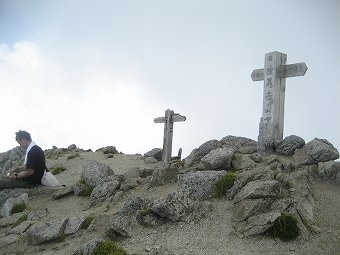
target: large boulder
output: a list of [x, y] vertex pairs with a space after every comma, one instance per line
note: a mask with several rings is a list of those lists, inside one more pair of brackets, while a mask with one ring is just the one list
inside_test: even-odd
[[106, 178], [98, 185], [94, 188], [91, 194], [91, 205], [94, 205], [107, 199], [114, 195], [117, 190], [119, 189], [121, 184], [119, 179], [118, 177], [113, 175]]
[[157, 215], [162, 218], [169, 220], [173, 222], [183, 221], [188, 222], [197, 222], [209, 212], [210, 206], [208, 202], [204, 201], [200, 201], [194, 197], [190, 195], [190, 191], [186, 190], [175, 192], [169, 194], [165, 199], [159, 199], [154, 202], [151, 208], [151, 212]]
[[235, 150], [237, 150], [243, 147], [255, 147], [256, 149], [257, 143], [257, 142], [251, 139], [243, 137], [238, 137], [229, 135], [229, 136], [224, 137], [219, 141], [222, 143], [223, 147], [230, 147], [234, 149]]
[[302, 148], [305, 144], [305, 143], [304, 139], [300, 137], [295, 135], [291, 135], [291, 136], [286, 137], [281, 141], [278, 143], [275, 149], [276, 152], [280, 155], [290, 156], [294, 154], [295, 150], [298, 149]]
[[251, 155], [235, 154], [232, 160], [232, 168], [236, 169], [237, 170], [248, 170], [252, 169], [256, 167], [256, 164], [252, 158]]
[[280, 182], [279, 182], [275, 180], [256, 180], [248, 183], [241, 190], [234, 198], [234, 202], [237, 203], [245, 199], [269, 198], [276, 198], [279, 196], [280, 192], [282, 186], [281, 186]]
[[148, 200], [138, 197], [129, 197], [128, 199], [115, 215], [112, 222], [112, 226], [111, 227], [114, 232], [121, 236], [126, 237], [130, 237], [131, 233], [139, 224], [137, 220], [138, 212], [141, 211], [147, 211], [150, 207], [150, 203]]
[[204, 165], [206, 169], [213, 169], [211, 170], [218, 169], [223, 169], [227, 170], [231, 168], [231, 164], [232, 158], [234, 154], [234, 149], [227, 147], [225, 148], [218, 148], [211, 151], [201, 159], [201, 161]]
[[59, 219], [44, 223], [36, 224], [30, 227], [27, 231], [27, 237], [30, 242], [35, 245], [52, 241], [55, 241], [60, 239], [64, 233], [64, 230], [68, 221], [67, 217], [64, 219]]
[[103, 180], [109, 176], [114, 175], [113, 171], [109, 166], [105, 164], [99, 163], [97, 161], [91, 160], [87, 160], [83, 163], [83, 167], [82, 176], [85, 183], [86, 184], [94, 187], [101, 183]]
[[64, 233], [66, 235], [70, 235], [75, 233], [79, 231], [81, 227], [81, 226], [85, 220], [85, 217], [83, 216], [78, 216], [76, 217], [70, 218], [65, 226]]
[[0, 191], [0, 217], [6, 217], [11, 215], [13, 207], [17, 205], [28, 205], [28, 192], [27, 194], [24, 190], [18, 189], [14, 189], [12, 190], [7, 189]]
[[309, 165], [316, 164], [320, 162], [326, 162], [331, 160], [335, 160], [339, 158], [339, 153], [335, 147], [329, 142], [325, 139], [314, 138], [313, 140], [308, 143], [300, 149], [296, 150], [295, 154], [294, 155], [295, 161], [300, 165]]
[[325, 162], [319, 162], [318, 164], [318, 168], [317, 173], [318, 171], [318, 176], [323, 180], [332, 180], [332, 181], [336, 180], [337, 170], [336, 162], [332, 160], [331, 161]]
[[117, 154], [118, 152], [115, 146], [105, 146], [107, 147], [103, 147], [96, 150], [97, 151], [101, 151], [105, 154]]
[[167, 183], [177, 182], [177, 176], [179, 172], [179, 169], [175, 167], [163, 167], [165, 168], [160, 168], [155, 170], [152, 174], [152, 176], [150, 182], [148, 186], [150, 188], [163, 185]]
[[199, 148], [195, 148], [190, 154], [187, 158], [184, 159], [185, 163], [185, 167], [189, 167], [193, 165], [195, 162], [199, 162], [203, 157], [211, 151], [215, 149], [219, 148], [223, 145], [222, 144], [220, 141], [216, 140], [211, 140], [202, 144]]
[[215, 185], [222, 176], [226, 175], [226, 171], [198, 171], [196, 172], [192, 172], [179, 176], [178, 181], [178, 190], [190, 190], [190, 193], [197, 199], [202, 200], [211, 199], [214, 195], [214, 189]]
[[162, 159], [163, 149], [159, 148], [156, 148], [152, 149], [153, 150], [147, 152], [144, 154], [144, 158], [152, 157], [156, 159], [158, 161], [162, 161]]
[[256, 214], [251, 217], [246, 221], [233, 225], [233, 227], [238, 235], [241, 237], [245, 237], [263, 234], [274, 224], [275, 220], [281, 216], [281, 212], [265, 212], [267, 213]]

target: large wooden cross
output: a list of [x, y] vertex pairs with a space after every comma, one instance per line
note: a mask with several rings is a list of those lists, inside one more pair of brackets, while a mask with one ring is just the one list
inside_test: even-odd
[[163, 144], [163, 148], [162, 161], [166, 163], [170, 161], [171, 157], [172, 149], [173, 129], [173, 123], [176, 122], [185, 121], [186, 117], [174, 112], [174, 111], [167, 109], [165, 112], [165, 117], [159, 117], [154, 119], [154, 123], [164, 123], [164, 133]]
[[266, 151], [261, 151], [263, 141], [267, 139], [278, 140], [283, 140], [284, 112], [285, 88], [285, 78], [300, 76], [302, 76], [307, 72], [307, 67], [305, 63], [301, 63], [286, 65], [287, 59], [287, 55], [276, 51], [265, 54], [265, 67], [261, 69], [257, 69], [252, 72], [251, 77], [253, 81], [260, 81], [264, 80], [263, 107], [262, 115], [259, 126], [259, 135], [258, 139], [259, 145], [258, 149], [259, 149], [261, 153]]

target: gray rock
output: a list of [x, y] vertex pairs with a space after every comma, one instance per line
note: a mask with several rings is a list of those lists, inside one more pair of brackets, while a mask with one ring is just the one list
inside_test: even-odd
[[46, 223], [36, 224], [32, 226], [26, 231], [27, 235], [29, 241], [34, 244], [34, 245], [43, 243], [57, 240], [63, 235], [65, 227], [67, 223], [68, 219], [59, 219]]
[[0, 170], [1, 168], [0, 175], [5, 175], [6, 172], [10, 169], [18, 165], [23, 162], [23, 158], [25, 154], [23, 149], [20, 149], [22, 148], [18, 146], [6, 152], [0, 153]]
[[270, 199], [264, 199], [260, 198], [262, 199], [245, 199], [235, 204], [232, 210], [232, 221], [237, 222], [239, 222], [247, 220], [254, 215], [265, 211], [269, 207], [271, 203]]
[[143, 168], [141, 169], [140, 169], [136, 172], [138, 172], [138, 176], [142, 178], [145, 178], [149, 176], [153, 176], [152, 175], [155, 170], [156, 169], [148, 168]]
[[223, 169], [227, 170], [231, 168], [231, 162], [235, 151], [231, 148], [227, 147], [225, 148], [218, 148], [211, 151], [201, 159], [201, 160], [204, 165], [206, 169]]
[[294, 157], [297, 163], [298, 161], [300, 166], [301, 165], [309, 165], [316, 164], [320, 162], [326, 162], [331, 160], [335, 160], [339, 158], [339, 153], [335, 147], [330, 143], [326, 140], [324, 139], [314, 138], [313, 140], [308, 143], [303, 147], [300, 149], [296, 150]]
[[177, 180], [177, 176], [179, 172], [179, 169], [177, 168], [164, 167], [156, 170], [153, 173], [150, 182], [148, 186], [150, 188], [166, 184], [166, 183], [170, 183], [178, 181]]
[[145, 163], [148, 164], [153, 164], [158, 162], [158, 160], [156, 158], [152, 157], [146, 157], [144, 160]]
[[57, 191], [53, 192], [52, 199], [56, 200], [59, 199], [63, 198], [70, 195], [74, 194], [74, 192], [72, 188], [73, 187], [66, 187], [59, 190], [55, 190]]
[[220, 141], [216, 140], [211, 140], [204, 143], [200, 146], [192, 151], [188, 157], [184, 159], [185, 163], [185, 167], [189, 167], [193, 165], [195, 162], [199, 162], [203, 157], [211, 151], [215, 149], [219, 148], [223, 145], [222, 144]]
[[190, 197], [190, 192], [186, 191], [180, 191], [178, 192], [171, 193], [164, 199], [159, 199], [154, 202], [151, 208], [151, 212], [157, 215], [162, 218], [175, 222], [181, 221], [190, 222], [197, 222], [209, 212], [210, 206], [209, 202], [200, 201], [191, 196]]
[[101, 151], [105, 154], [117, 154], [118, 152], [115, 146], [105, 146], [107, 147], [103, 147], [96, 150], [97, 151]]
[[296, 149], [298, 149], [302, 148], [305, 144], [305, 143], [304, 139], [298, 136], [292, 135], [291, 136], [285, 137], [284, 140], [280, 141], [275, 149], [276, 152], [281, 155], [289, 156], [293, 155]]
[[98, 244], [104, 241], [104, 239], [102, 238], [97, 238], [90, 240], [90, 241], [81, 247], [81, 254], [84, 255], [90, 255]]
[[226, 171], [200, 171], [196, 172], [190, 172], [186, 174], [179, 176], [178, 181], [178, 191], [185, 190], [190, 190], [191, 195], [197, 199], [202, 200], [206, 200], [212, 198], [214, 195], [214, 189], [215, 185], [219, 179], [227, 173]]
[[331, 180], [336, 180], [337, 169], [335, 161], [331, 160], [333, 161], [323, 162], [319, 162], [318, 165], [318, 175], [321, 179], [326, 180], [326, 179]]
[[77, 147], [75, 144], [70, 144], [72, 145], [68, 146], [67, 150], [70, 151], [72, 151], [78, 148]]
[[301, 218], [303, 223], [308, 226], [311, 226], [315, 224], [314, 216], [313, 212], [314, 204], [314, 200], [311, 195], [310, 197], [309, 195], [309, 199], [302, 197], [298, 202], [296, 206], [296, 209], [298, 213]]
[[159, 148], [155, 148], [151, 150], [152, 151], [147, 152], [144, 154], [144, 158], [151, 157], [155, 158], [158, 161], [162, 161], [162, 157], [163, 149]]
[[28, 193], [20, 189], [14, 189], [12, 190], [4, 190], [0, 191], [0, 217], [7, 217], [12, 214], [12, 210], [14, 206], [23, 204], [27, 206], [28, 204]]
[[234, 198], [234, 202], [237, 203], [245, 199], [269, 198], [277, 198], [280, 193], [281, 186], [280, 182], [279, 182], [275, 180], [257, 180], [249, 182], [245, 187], [244, 186], [241, 190]]
[[281, 212], [267, 212], [269, 213], [265, 213], [252, 216], [254, 217], [249, 218], [243, 229], [242, 228], [237, 230], [239, 232], [245, 237], [263, 234], [264, 233], [274, 224], [275, 220], [281, 216]]
[[0, 238], [0, 248], [3, 248], [14, 243], [18, 242], [20, 240], [20, 236], [16, 234], [10, 234], [10, 235], [3, 237]]
[[112, 225], [111, 227], [114, 232], [121, 236], [126, 237], [130, 237], [130, 234], [134, 228], [139, 225], [137, 219], [137, 214], [139, 210], [144, 210], [150, 208], [150, 203], [148, 200], [140, 198], [141, 197], [129, 197], [127, 201], [124, 203], [123, 207], [119, 209], [119, 210], [114, 217], [112, 221]]
[[274, 142], [273, 138], [269, 136], [264, 136], [260, 135], [258, 136], [257, 151], [262, 155], [271, 154], [274, 150]]
[[29, 221], [40, 221], [46, 217], [48, 216], [49, 212], [47, 207], [42, 207], [34, 209], [28, 214], [27, 219]]
[[24, 233], [32, 224], [33, 223], [29, 221], [25, 221], [23, 222], [17, 226], [13, 228], [10, 229], [8, 233], [9, 234], [14, 234], [19, 235]]
[[256, 163], [254, 162], [250, 156], [251, 155], [245, 155], [239, 154], [234, 156], [232, 160], [232, 168], [236, 169], [237, 170], [247, 170], [245, 171], [252, 169], [256, 167]]
[[74, 217], [69, 219], [65, 227], [64, 232], [65, 235], [70, 235], [75, 233], [79, 231], [81, 226], [85, 219], [85, 217], [84, 216], [80, 216], [78, 217]]
[[243, 147], [255, 147], [257, 146], [257, 142], [251, 139], [243, 137], [238, 137], [229, 135], [229, 136], [224, 137], [219, 141], [222, 143], [223, 147], [230, 147], [234, 149], [235, 150], [237, 150]]
[[87, 160], [83, 163], [83, 167], [82, 176], [84, 180], [85, 184], [92, 186], [96, 186], [102, 182], [102, 180], [109, 176], [114, 175], [113, 171], [109, 166], [105, 164], [99, 163], [93, 160]]
[[120, 187], [120, 183], [115, 176], [110, 176], [105, 179], [98, 185], [94, 188], [91, 194], [91, 204], [94, 205], [105, 200], [113, 195]]

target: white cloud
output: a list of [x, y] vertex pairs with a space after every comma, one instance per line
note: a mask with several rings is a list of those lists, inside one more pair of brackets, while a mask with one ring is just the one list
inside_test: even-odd
[[152, 148], [161, 146], [162, 136], [162, 131], [157, 129], [153, 122], [154, 114], [153, 109], [159, 108], [146, 100], [146, 96], [139, 81], [132, 79], [119, 79], [107, 71], [110, 67], [99, 66], [84, 74], [77, 79], [73, 77], [72, 83], [86, 83], [74, 88], [67, 87], [70, 83], [69, 79], [70, 70], [64, 73], [65, 69], [46, 57], [39, 51], [39, 47], [32, 42], [17, 42], [12, 48], [2, 43], [0, 53], [0, 63], [1, 67], [0, 74], [1, 93], [0, 108], [3, 109], [0, 151], [8, 150], [16, 145], [13, 138], [15, 132], [19, 129], [25, 129], [31, 133], [34, 139], [45, 148], [49, 148], [53, 145], [64, 148], [74, 142], [78, 147], [95, 149], [102, 146], [113, 145], [125, 153], [143, 153]]

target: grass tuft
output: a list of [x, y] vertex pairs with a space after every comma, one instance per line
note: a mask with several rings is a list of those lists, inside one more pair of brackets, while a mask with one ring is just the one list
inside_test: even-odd
[[300, 230], [297, 224], [298, 222], [296, 218], [292, 215], [287, 213], [282, 213], [280, 217], [279, 218], [275, 220], [274, 225], [268, 230], [268, 234], [273, 237], [277, 237], [283, 241], [290, 241], [296, 239], [300, 234]]
[[125, 255], [127, 254], [126, 250], [121, 247], [119, 247], [112, 241], [103, 241], [97, 245], [91, 253], [91, 255]]
[[25, 204], [18, 204], [14, 206], [13, 207], [11, 211], [11, 214], [22, 212], [27, 208], [27, 205]]
[[215, 188], [214, 188], [216, 196], [219, 197], [224, 197], [228, 189], [230, 189], [233, 185], [236, 178], [236, 174], [231, 172], [220, 178], [218, 182], [215, 184]]

